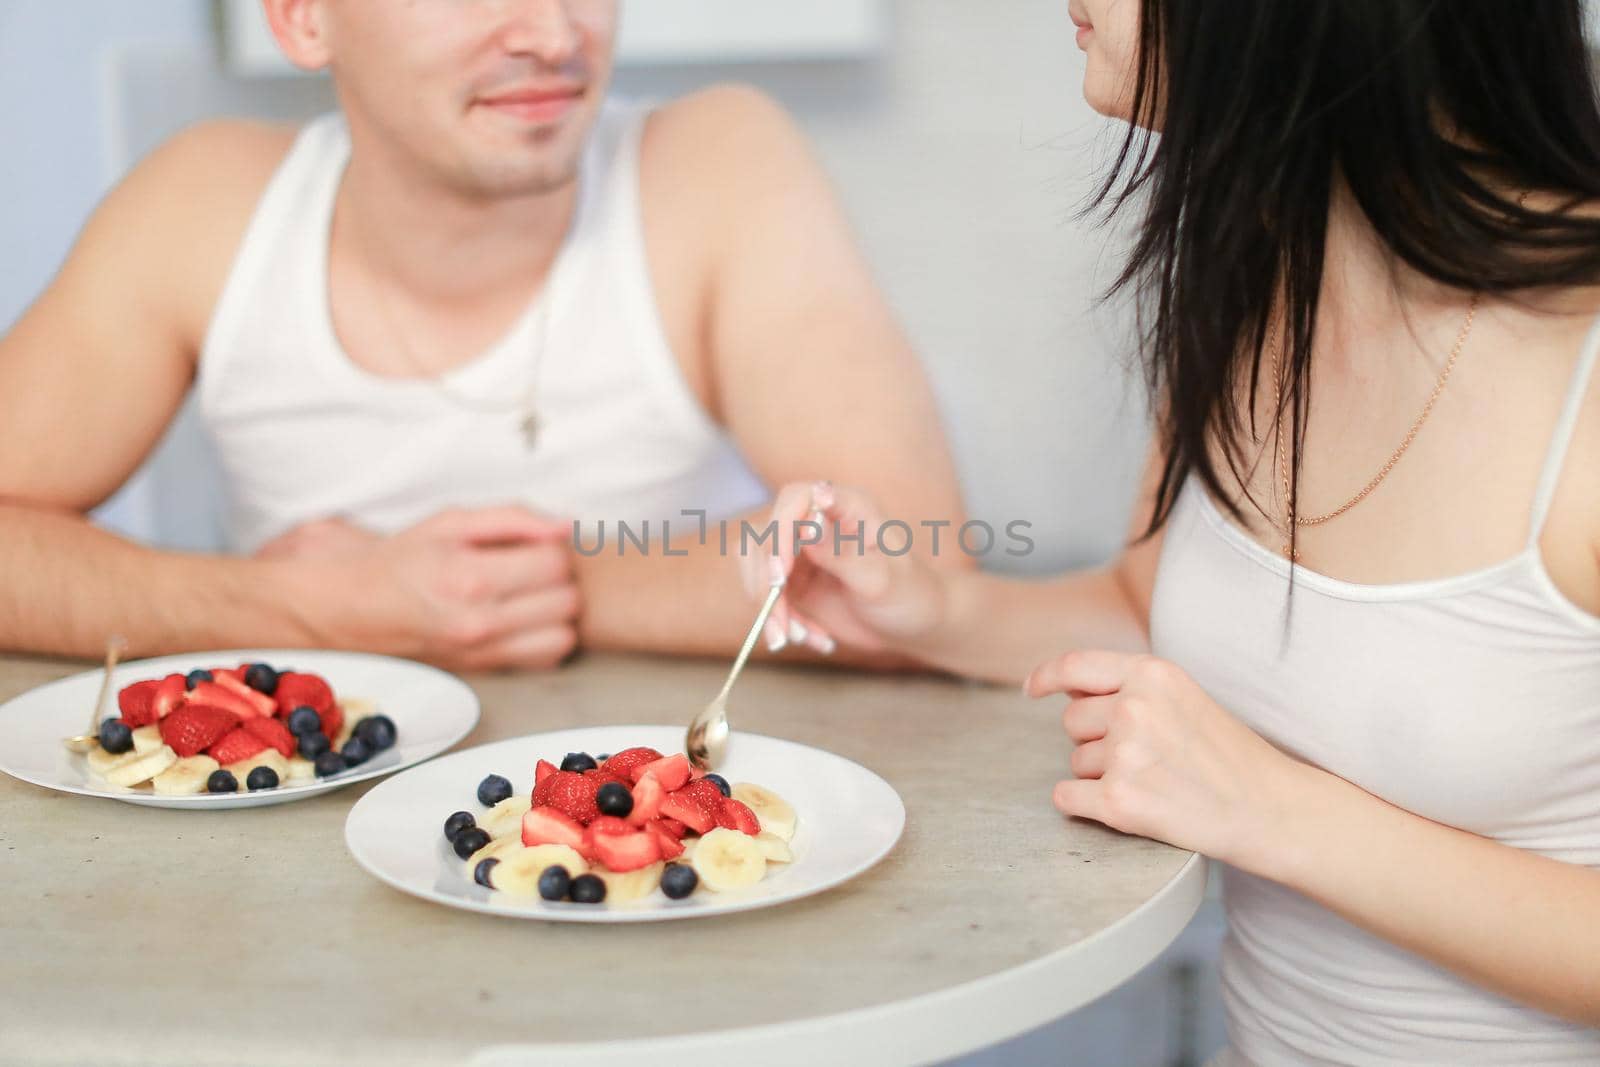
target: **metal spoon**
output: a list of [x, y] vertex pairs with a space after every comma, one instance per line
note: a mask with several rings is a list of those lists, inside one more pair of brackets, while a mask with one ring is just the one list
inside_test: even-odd
[[105, 663], [100, 690], [91, 711], [88, 734], [64, 738], [63, 743], [71, 752], [86, 753], [99, 744], [98, 734], [101, 720], [101, 711], [111, 688], [112, 674], [121, 653], [126, 647], [126, 640], [119, 635], [113, 635], [107, 642]]
[[698, 769], [709, 771], [715, 768], [725, 754], [729, 730], [727, 718], [726, 698], [739, 675], [784, 587], [781, 581], [772, 586], [735, 660], [731, 670], [720, 692], [692, 721], [686, 733], [685, 750], [691, 764]]

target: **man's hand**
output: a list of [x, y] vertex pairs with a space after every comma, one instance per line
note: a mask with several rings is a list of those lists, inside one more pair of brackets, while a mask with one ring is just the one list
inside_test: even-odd
[[352, 631], [338, 635], [338, 643], [398, 652], [461, 670], [556, 667], [575, 647], [580, 598], [572, 573], [568, 523], [511, 506], [444, 511], [392, 536], [379, 536], [338, 518], [302, 524], [260, 548], [262, 558], [303, 559], [327, 568], [331, 594], [345, 598]]

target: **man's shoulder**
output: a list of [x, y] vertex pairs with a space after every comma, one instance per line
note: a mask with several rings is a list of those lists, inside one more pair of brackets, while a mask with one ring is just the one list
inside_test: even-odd
[[714, 234], [759, 221], [762, 208], [776, 189], [813, 188], [819, 174], [805, 135], [780, 104], [757, 88], [733, 83], [711, 86], [657, 107], [649, 115], [640, 141], [640, 186], [648, 225], [668, 239], [703, 244]]
[[80, 244], [82, 257], [100, 273], [132, 271], [143, 279], [147, 290], [163, 290], [187, 336], [199, 337], [261, 195], [295, 140], [295, 129], [242, 121], [206, 121], [183, 129], [153, 149], [113, 188], [87, 226]]
[[712, 171], [733, 159], [762, 151], [763, 147], [791, 146], [804, 140], [792, 118], [776, 100], [751, 85], [721, 82], [654, 108], [647, 122], [643, 139], [646, 162]]
[[125, 182], [152, 202], [168, 204], [179, 211], [236, 210], [253, 205], [291, 148], [297, 135], [295, 128], [241, 120], [211, 120], [186, 127], [155, 148], [132, 171]]

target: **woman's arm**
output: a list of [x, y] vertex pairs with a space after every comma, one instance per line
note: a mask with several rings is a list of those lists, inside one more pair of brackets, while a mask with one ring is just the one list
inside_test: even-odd
[[1600, 873], [1507, 846], [1406, 812], [1321, 769], [1294, 760], [1260, 738], [1215, 702], [1178, 666], [1151, 656], [1088, 651], [1067, 653], [1041, 665], [1027, 683], [1031, 694], [1068, 693], [1063, 725], [1078, 744], [1070, 760], [1076, 779], [1057, 783], [1054, 800], [1062, 811], [1198, 851], [1301, 892], [1353, 923], [1509, 998], [1592, 1026], [1600, 1023]]
[[[922, 664], [964, 676], [1016, 685], [1035, 664], [1065, 648], [1087, 645], [1136, 651], [1147, 648], [1150, 599], [1162, 541], [1161, 533], [1140, 542], [1152, 509], [1161, 456], [1153, 449], [1130, 528], [1130, 546], [1108, 566], [1047, 579], [1020, 579], [976, 571], [935, 570], [911, 556], [891, 557], [875, 551], [876, 533], [883, 520], [875, 502], [860, 491], [821, 483], [793, 483], [780, 491], [772, 514], [782, 530], [775, 567], [788, 577], [789, 586], [773, 615], [781, 626], [794, 617], [814, 633], [826, 633], [843, 646], [908, 655]], [[764, 597], [771, 574], [768, 558], [745, 560], [745, 584], [751, 598]], [[795, 552], [787, 530], [809, 518], [822, 539]]]
[[1295, 815], [1270, 854], [1261, 854], [1256, 872], [1300, 891], [1351, 922], [1486, 987], [1534, 1007], [1593, 1026], [1600, 1026], [1600, 872], [1545, 857], [1427, 820], [1381, 800], [1336, 776], [1306, 766], [1286, 808]]

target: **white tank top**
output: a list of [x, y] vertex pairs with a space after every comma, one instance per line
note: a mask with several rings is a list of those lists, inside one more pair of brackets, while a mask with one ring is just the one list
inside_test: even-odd
[[[1583, 866], [1600, 867], [1600, 621], [1562, 596], [1543, 565], [1537, 544], [1600, 345], [1600, 321], [1587, 338], [1538, 483], [1527, 542], [1518, 556], [1452, 579], [1370, 586], [1335, 580], [1296, 566], [1291, 628], [1284, 632], [1289, 565], [1230, 522], [1194, 477], [1183, 487], [1166, 531], [1152, 602], [1153, 651], [1185, 668], [1216, 700], [1276, 746], [1411, 812], [1506, 844]], [[1307, 898], [1276, 883], [1225, 867], [1223, 881], [1228, 930], [1220, 966], [1234, 1060], [1262, 1067], [1310, 1065], [1600, 1065], [1600, 1033], [1518, 1005], [1354, 926]]]
[[[380, 377], [353, 363], [336, 340], [328, 305], [327, 262], [335, 196], [351, 150], [347, 128], [337, 113], [307, 125], [268, 185], [247, 230], [201, 349], [197, 391], [200, 416], [218, 451], [230, 493], [228, 531], [233, 547], [247, 552], [299, 522], [339, 515], [386, 534], [411, 525], [445, 507], [518, 503], [550, 514], [612, 523], [678, 519], [681, 509], [704, 509], [713, 519], [754, 508], [769, 494], [690, 391], [663, 333], [646, 262], [638, 196], [639, 144], [647, 107], [612, 101], [602, 110], [581, 164], [577, 212], [542, 291], [502, 340], [437, 382]], [[522, 399], [534, 391], [540, 427], [538, 445], [529, 451], [519, 432]]]

